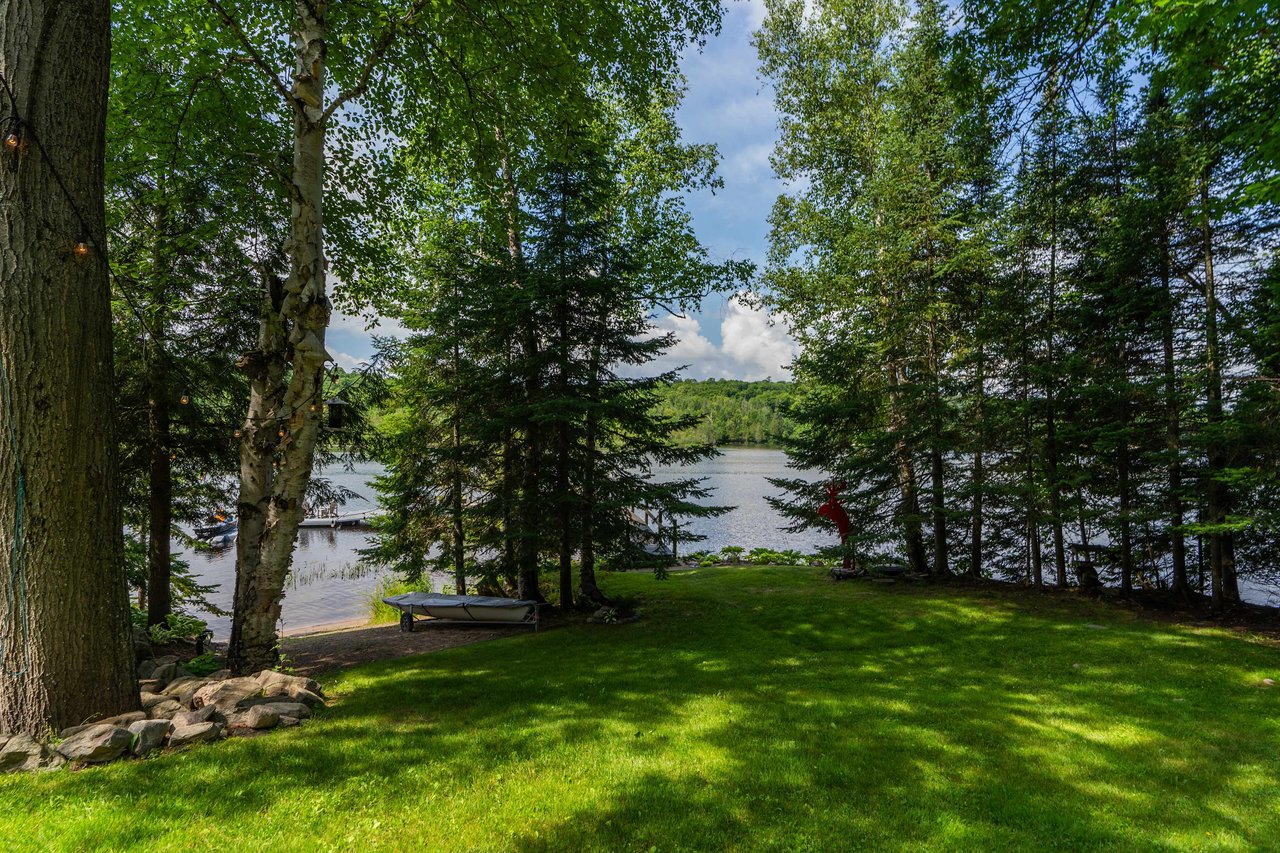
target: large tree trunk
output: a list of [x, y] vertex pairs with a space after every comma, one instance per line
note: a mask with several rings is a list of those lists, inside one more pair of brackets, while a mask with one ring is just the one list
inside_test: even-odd
[[42, 0], [0, 0], [0, 71], [7, 83], [0, 114], [18, 113], [24, 123], [23, 146], [16, 155], [6, 152], [0, 174], [0, 459], [0, 608], [0, 731], [37, 734], [138, 708], [123, 555], [122, 526], [114, 436], [112, 338], [104, 227], [104, 147], [109, 47], [109, 5], [101, 0], [71, 4]]
[[[574, 582], [572, 566], [574, 543], [571, 473], [572, 437], [570, 424], [562, 412], [556, 435], [556, 499], [558, 503], [557, 522], [559, 537], [559, 580], [560, 608], [567, 610], [574, 606]], [[559, 339], [557, 392], [562, 400], [566, 400], [569, 392], [569, 309], [567, 295], [562, 293], [557, 306], [557, 322]]]
[[[267, 472], [261, 458], [251, 460], [254, 475], [266, 471], [268, 498], [261, 484], [242, 481], [241, 504], [252, 498], [266, 505], [254, 538], [238, 546], [237, 584], [228, 665], [238, 673], [276, 666], [280, 657], [277, 631], [285, 583], [290, 567], [319, 435], [323, 396], [323, 367], [328, 358], [323, 342], [330, 315], [323, 244], [323, 205], [325, 182], [325, 125], [322, 106], [325, 89], [325, 57], [328, 32], [327, 5], [323, 0], [297, 0], [296, 11], [294, 98], [294, 153], [291, 181], [291, 233], [288, 245], [290, 270], [278, 313], [287, 336], [291, 370], [278, 407], [266, 411], [272, 421], [247, 424], [252, 431], [275, 430], [277, 463]], [[269, 441], [242, 442], [242, 474], [245, 451], [257, 456], [270, 449]], [[246, 539], [243, 526], [237, 538]]]
[[[1059, 189], [1057, 179], [1058, 149], [1056, 120], [1052, 127], [1051, 162], [1050, 260], [1047, 317], [1047, 357], [1049, 372], [1046, 392], [1047, 402], [1045, 450], [1045, 461], [1048, 478], [1050, 511], [1053, 541], [1055, 575], [1059, 587], [1067, 586], [1067, 575], [1063, 526], [1062, 489], [1059, 470], [1060, 464], [1056, 422], [1057, 390], [1056, 374], [1058, 370], [1056, 346], [1057, 268], [1059, 245], [1057, 206]], [[1051, 92], [1056, 105], [1057, 92], [1055, 79]]]

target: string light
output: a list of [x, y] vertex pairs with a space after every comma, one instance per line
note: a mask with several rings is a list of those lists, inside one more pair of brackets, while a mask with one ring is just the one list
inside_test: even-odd
[[183, 394], [180, 398], [180, 404], [185, 405], [189, 404], [190, 400], [189, 395]]
[[278, 437], [282, 439], [285, 437], [285, 431], [282, 429], [278, 431]]
[[241, 429], [236, 428], [233, 432], [234, 437], [236, 438], [240, 438], [242, 434], [242, 433]]
[[92, 252], [89, 239], [87, 235], [81, 234], [73, 248], [73, 253], [78, 257], [83, 258], [88, 256]]

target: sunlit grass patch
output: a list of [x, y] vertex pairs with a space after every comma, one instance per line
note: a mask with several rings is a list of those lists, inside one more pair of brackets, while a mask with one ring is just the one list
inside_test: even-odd
[[625, 625], [580, 625], [365, 666], [337, 674], [325, 683], [338, 702], [309, 725], [265, 737], [82, 772], [0, 780], [0, 837], [39, 847], [244, 847], [479, 850], [704, 850], [987, 849], [1263, 849], [1280, 845], [1280, 691], [1257, 687], [1280, 670], [1280, 653], [1267, 643], [1229, 632], [1150, 623], [1107, 605], [1067, 598], [928, 586], [831, 583], [813, 568], [733, 568], [677, 573], [661, 583], [644, 574], [606, 575], [608, 592], [640, 597], [645, 620]]

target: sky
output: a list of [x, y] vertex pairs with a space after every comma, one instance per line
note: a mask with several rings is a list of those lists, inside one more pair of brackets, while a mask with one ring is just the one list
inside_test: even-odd
[[[741, 259], [763, 264], [767, 251], [768, 213], [784, 185], [774, 177], [768, 160], [778, 133], [771, 91], [759, 78], [757, 57], [750, 37], [764, 19], [764, 0], [728, 0], [721, 32], [700, 53], [690, 48], [681, 64], [689, 86], [678, 116], [685, 142], [717, 144], [723, 189], [693, 193], [687, 200], [696, 232], [715, 259]], [[795, 345], [782, 323], [736, 299], [714, 294], [704, 302], [701, 311], [681, 317], [663, 314], [654, 318], [659, 329], [676, 333], [679, 343], [650, 367], [653, 373], [687, 364], [684, 375], [691, 378], [790, 379], [789, 365], [795, 354]], [[371, 334], [395, 334], [401, 330], [384, 320], [371, 330], [363, 318], [335, 315], [328, 337], [328, 349], [340, 366], [353, 368], [371, 355]]]

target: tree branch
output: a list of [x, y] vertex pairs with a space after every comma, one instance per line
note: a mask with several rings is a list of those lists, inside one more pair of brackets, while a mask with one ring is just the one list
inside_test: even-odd
[[218, 14], [228, 28], [249, 54], [249, 59], [263, 74], [290, 107], [300, 111], [301, 106], [297, 99], [271, 68], [261, 54], [254, 46], [243, 30], [219, 0], [206, 0]]
[[[355, 84], [336, 96], [323, 113], [316, 124], [323, 125], [327, 123], [331, 116], [347, 102], [364, 94], [369, 87], [374, 69], [395, 41], [401, 27], [407, 26], [430, 0], [414, 0], [408, 11], [400, 18], [389, 23], [377, 40], [362, 65]], [[213, 4], [218, 0], [208, 0]]]

